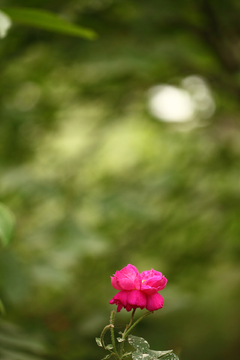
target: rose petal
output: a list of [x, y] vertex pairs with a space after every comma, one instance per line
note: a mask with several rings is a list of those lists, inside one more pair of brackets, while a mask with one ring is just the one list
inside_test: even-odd
[[121, 287], [119, 286], [117, 281], [118, 277], [117, 275], [118, 271], [117, 271], [113, 277], [111, 275], [111, 283], [114, 288], [118, 290], [121, 290]]
[[134, 308], [129, 304], [127, 304], [126, 307], [125, 307], [128, 312], [132, 310]]
[[111, 304], [122, 304], [122, 306], [126, 307], [127, 303], [128, 291], [121, 291], [117, 293], [109, 302]]
[[164, 300], [162, 296], [158, 293], [154, 293], [156, 294], [148, 295], [147, 298], [147, 307], [146, 305], [147, 310], [152, 311], [158, 310], [159, 309], [163, 307]]
[[146, 279], [148, 280], [143, 280], [141, 288], [141, 290], [149, 294], [163, 290], [167, 283], [167, 279], [163, 276], [155, 276], [154, 278]]
[[155, 271], [154, 269], [150, 269], [152, 270], [145, 271], [140, 274], [140, 277], [142, 281], [141, 288], [141, 290], [148, 294], [152, 294], [161, 290], [166, 286], [167, 280], [162, 274], [161, 272]]
[[151, 286], [157, 288], [161, 287], [163, 289], [165, 286], [167, 282], [167, 279], [163, 276], [155, 276], [152, 278], [150, 278], [146, 280], [143, 284]]
[[146, 294], [149, 295], [153, 295], [151, 294], [157, 293], [157, 289], [150, 286], [148, 286], [144, 284], [143, 283], [141, 290], [142, 291]]
[[139, 273], [136, 267], [130, 264], [129, 264], [118, 272], [117, 270], [113, 277], [111, 277], [111, 282], [113, 287], [118, 290], [127, 290], [140, 289], [141, 282], [140, 278]]
[[133, 308], [138, 308], [138, 307], [142, 309], [146, 307], [147, 303], [147, 297], [142, 291], [138, 290], [131, 290], [133, 291], [129, 291], [127, 299], [127, 303]]
[[156, 276], [160, 276], [161, 277], [163, 276], [162, 273], [157, 271], [153, 269], [145, 271], [144, 271], [140, 274], [141, 278], [142, 278], [146, 280], [150, 278], [152, 278]]

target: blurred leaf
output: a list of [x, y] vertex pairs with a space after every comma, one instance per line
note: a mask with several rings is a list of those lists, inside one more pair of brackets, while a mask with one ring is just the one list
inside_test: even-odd
[[4, 38], [7, 34], [8, 31], [11, 26], [11, 20], [8, 15], [3, 12], [0, 9], [0, 38]]
[[92, 40], [96, 38], [97, 34], [93, 31], [84, 27], [80, 27], [74, 24], [68, 22], [57, 15], [53, 13], [44, 10], [25, 8], [4, 8], [4, 11], [10, 16], [12, 20], [18, 23], [35, 27], [51, 31], [65, 34], [80, 37], [86, 38]]
[[19, 360], [36, 360], [45, 359], [47, 356], [46, 348], [41, 339], [39, 339], [35, 336], [30, 335], [24, 332], [22, 328], [8, 322], [0, 322], [0, 359]]
[[2, 204], [0, 204], [0, 240], [2, 241], [3, 245], [7, 245], [10, 241], [12, 237], [15, 221], [14, 216], [10, 210]]
[[158, 351], [150, 350], [150, 347], [147, 341], [143, 338], [131, 335], [128, 337], [128, 341], [136, 350], [136, 351], [132, 353], [132, 356], [133, 360], [156, 360], [160, 358], [164, 359], [165, 360], [178, 360], [178, 357], [174, 354], [173, 354], [172, 350], [164, 351]]

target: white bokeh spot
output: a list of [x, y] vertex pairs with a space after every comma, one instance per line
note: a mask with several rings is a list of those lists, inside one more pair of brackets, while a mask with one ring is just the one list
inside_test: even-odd
[[149, 91], [148, 105], [150, 113], [156, 118], [162, 121], [177, 123], [188, 122], [193, 120], [206, 119], [212, 116], [215, 110], [215, 103], [212, 97], [211, 92], [205, 81], [201, 77], [193, 75], [185, 78], [181, 83], [181, 87], [164, 84], [152, 87]]

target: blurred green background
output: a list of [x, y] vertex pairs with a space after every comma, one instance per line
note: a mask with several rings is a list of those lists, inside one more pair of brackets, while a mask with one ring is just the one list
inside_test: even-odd
[[[106, 356], [93, 340], [108, 322], [109, 312], [116, 307], [107, 304], [116, 292], [110, 285], [110, 275], [130, 263], [141, 271], [153, 268], [163, 273], [168, 279], [168, 285], [161, 293], [165, 300], [164, 307], [143, 321], [134, 331], [135, 335], [145, 337], [154, 350], [172, 349], [183, 360], [214, 360], [237, 359], [240, 353], [240, 58], [240, 2], [236, 0], [194, 0], [149, 1], [137, 0], [12, 0], [1, 2], [1, 6], [33, 7], [51, 11], [74, 23], [95, 30], [99, 38], [93, 41], [13, 24], [7, 36], [0, 40], [0, 202], [9, 208], [17, 218], [14, 239], [9, 246], [0, 248], [0, 296], [7, 312], [0, 322], [0, 358], [8, 360], [74, 359], [95, 360]], [[162, 84], [182, 88], [187, 79], [194, 88], [202, 82], [208, 91], [199, 101], [201, 105], [186, 122], [168, 122], [157, 118], [149, 108], [151, 89]], [[128, 320], [129, 314], [123, 309], [116, 319], [119, 331]], [[212, 101], [212, 113], [202, 115], [209, 107]], [[175, 107], [174, 98], [170, 103], [171, 108]]]

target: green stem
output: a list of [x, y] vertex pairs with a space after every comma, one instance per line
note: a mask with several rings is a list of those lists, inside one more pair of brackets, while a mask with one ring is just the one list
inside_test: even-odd
[[106, 326], [105, 325], [104, 329], [103, 329], [101, 334], [100, 337], [103, 347], [103, 348], [107, 350], [105, 345], [104, 338], [106, 331], [109, 330], [115, 326], [111, 324]]
[[[150, 312], [145, 313], [137, 320], [133, 323], [133, 320], [136, 309], [134, 309], [132, 313], [130, 321], [128, 325], [126, 326], [125, 330], [122, 335], [122, 339], [125, 341], [128, 335], [135, 326], [145, 317], [154, 312]], [[122, 341], [120, 345], [120, 360], [122, 359], [124, 346], [124, 341]]]
[[117, 351], [115, 339], [114, 328], [115, 313], [114, 309], [111, 313], [110, 318], [110, 325], [106, 326], [103, 330], [101, 334], [101, 340], [104, 348], [105, 348], [104, 339], [103, 339], [105, 334], [108, 329], [110, 329], [112, 345], [113, 346], [113, 350], [112, 355], [114, 355], [117, 360], [122, 360], [124, 347], [124, 341], [135, 326], [144, 318], [154, 312], [150, 311], [149, 311], [145, 313], [138, 319], [133, 323], [134, 316], [136, 309], [133, 309], [131, 316], [130, 322], [129, 323], [126, 327], [122, 335], [122, 339], [123, 341], [121, 342], [119, 352]]
[[127, 329], [126, 333], [125, 330], [122, 336], [123, 339], [127, 339], [126, 338], [133, 328], [145, 317], [153, 313], [154, 312], [150, 311], [148, 312], [143, 314], [139, 319], [135, 321], [133, 325], [128, 328], [125, 329]]
[[126, 330], [130, 328], [133, 322], [133, 320], [136, 309], [133, 309], [130, 321], [126, 328], [124, 332], [124, 334]]
[[117, 358], [115, 359], [121, 360], [121, 359], [120, 355], [119, 355], [116, 347], [114, 331], [114, 323], [115, 317], [115, 313], [114, 309], [111, 313], [110, 318], [110, 323], [111, 327], [110, 329], [112, 344], [114, 353], [113, 355]]
[[[125, 338], [124, 336], [127, 331], [131, 326], [132, 325], [134, 316], [136, 309], [133, 309], [131, 316], [130, 322], [129, 323], [126, 327], [122, 335], [122, 339], [126, 339]], [[120, 356], [122, 360], [124, 345], [124, 341], [122, 341], [120, 345]]]

